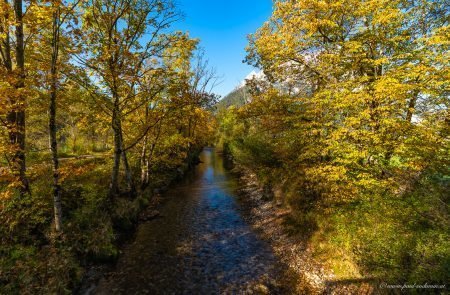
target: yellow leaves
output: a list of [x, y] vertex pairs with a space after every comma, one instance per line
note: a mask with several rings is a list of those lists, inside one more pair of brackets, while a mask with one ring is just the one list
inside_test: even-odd
[[2, 207], [5, 201], [7, 201], [11, 199], [13, 195], [13, 191], [10, 189], [5, 190], [7, 191], [0, 191], [0, 212], [3, 208]]
[[[426, 17], [430, 14], [431, 27], [445, 19], [435, 20], [437, 16], [428, 10], [429, 1], [370, 0], [366, 1], [277, 1], [271, 23], [258, 32], [251, 46], [252, 61], [256, 61], [275, 82], [264, 86], [250, 103], [237, 111], [230, 109], [220, 122], [225, 133], [224, 142], [229, 144], [237, 160], [269, 175], [274, 183], [284, 182], [289, 186], [286, 198], [292, 207], [315, 216], [325, 213], [347, 220], [342, 226], [350, 236], [356, 233], [369, 239], [376, 251], [383, 248], [379, 266], [388, 262], [385, 253], [390, 253], [392, 242], [379, 237], [379, 229], [386, 229], [392, 239], [398, 241], [398, 228], [408, 227], [414, 222], [411, 218], [420, 208], [420, 203], [426, 204], [425, 215], [417, 218], [431, 217], [433, 202], [440, 200], [435, 211], [440, 211], [445, 190], [449, 163], [448, 112], [449, 67], [448, 26], [438, 29], [417, 40], [416, 14], [408, 12], [417, 9], [424, 18], [423, 27], [428, 27]], [[288, 60], [296, 60], [299, 66], [304, 61], [305, 53], [312, 55], [304, 67], [280, 69]], [[308, 92], [299, 94], [286, 91], [288, 83], [309, 86]], [[394, 220], [380, 226], [379, 221], [387, 215]], [[362, 251], [366, 242], [357, 240], [357, 251]], [[376, 226], [369, 230], [363, 224], [366, 219]], [[357, 214], [365, 217], [355, 221], [353, 229], [349, 225]], [[325, 219], [324, 223], [333, 227], [335, 220]], [[267, 162], [267, 154], [276, 160]], [[340, 23], [335, 20], [339, 17], [343, 18]]]
[[344, 50], [345, 50], [349, 53], [353, 54], [361, 52], [363, 49], [363, 44], [359, 41], [358, 41], [354, 40], [356, 41], [349, 41], [344, 43]]
[[327, 165], [323, 165], [312, 168], [305, 169], [305, 177], [306, 181], [314, 186], [314, 190], [321, 192], [322, 198], [328, 202], [339, 202], [351, 200], [357, 197], [357, 188], [352, 185], [346, 168], [342, 166]]
[[172, 46], [169, 46], [165, 51], [164, 57], [165, 63], [171, 70], [187, 74], [191, 67], [191, 58], [199, 43], [199, 39], [190, 39], [189, 34], [185, 34], [181, 32], [177, 32], [168, 38], [172, 39]]
[[403, 14], [400, 10], [400, 9], [390, 7], [383, 9], [377, 9], [375, 13], [375, 15], [373, 19], [373, 23], [376, 25], [385, 26], [389, 26], [393, 24], [397, 25], [396, 26], [400, 25], [403, 18]]
[[[378, 95], [383, 95], [383, 93], [387, 93], [386, 94], [394, 97], [398, 97], [399, 92], [404, 92], [406, 86], [404, 83], [394, 76], [383, 76], [374, 83], [374, 88], [375, 90]], [[387, 92], [386, 89], [390, 89]]]
[[[423, 39], [428, 46], [438, 45], [447, 46], [447, 50], [449, 45], [450, 47], [450, 25], [446, 25], [436, 29], [431, 36], [424, 37]], [[448, 50], [447, 53], [448, 55]]]
[[376, 66], [382, 66], [386, 64], [389, 64], [390, 61], [388, 57], [382, 57], [378, 58], [373, 61], [373, 65]]
[[[329, 1], [309, 0], [304, 1], [277, 1], [270, 23], [263, 26], [253, 38], [250, 49], [253, 59], [278, 83], [267, 88], [242, 110], [243, 115], [233, 119], [235, 125], [244, 122], [250, 126], [240, 130], [239, 135], [265, 133], [272, 135], [274, 139], [268, 139], [286, 159], [291, 157], [302, 163], [308, 163], [307, 178], [325, 181], [323, 189], [354, 189], [353, 185], [375, 189], [382, 181], [379, 176], [386, 172], [387, 161], [393, 154], [402, 152], [403, 145], [418, 130], [412, 130], [411, 123], [405, 119], [408, 111], [421, 116], [420, 124], [427, 125], [431, 134], [436, 134], [440, 128], [425, 120], [427, 116], [438, 118], [437, 112], [432, 108], [441, 109], [444, 105], [446, 85], [448, 54], [444, 49], [448, 44], [448, 26], [438, 29], [419, 42], [412, 41], [415, 29], [407, 26], [414, 23], [400, 1], [377, 0], [369, 1]], [[404, 161], [414, 170], [424, 167], [420, 158], [428, 158], [437, 147], [422, 134], [416, 144], [421, 141], [428, 147], [415, 152], [408, 144], [407, 152], [417, 155]], [[290, 99], [281, 99], [285, 94], [283, 87], [288, 82], [310, 85], [310, 91], [304, 100], [296, 100], [302, 108], [295, 109]], [[330, 165], [312, 161], [318, 154]], [[336, 184], [341, 177], [349, 182], [343, 188]], [[294, 67], [282, 67], [293, 60], [297, 61]], [[302, 154], [289, 154], [290, 149]], [[421, 43], [426, 43], [433, 47], [425, 48]], [[305, 146], [292, 147], [299, 143]]]
[[323, 165], [325, 166], [320, 166], [316, 168], [311, 168], [306, 170], [305, 172], [307, 177], [311, 179], [325, 179], [328, 181], [336, 182], [342, 180], [344, 180], [347, 172], [347, 170], [343, 167], [328, 165]]

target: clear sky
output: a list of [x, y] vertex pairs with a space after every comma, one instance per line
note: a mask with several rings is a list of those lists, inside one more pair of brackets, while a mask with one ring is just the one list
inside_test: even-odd
[[179, 9], [184, 15], [184, 19], [173, 26], [176, 28], [185, 31], [189, 31], [191, 37], [201, 39], [200, 46], [204, 48], [206, 56], [212, 66], [222, 78], [223, 82], [214, 89], [214, 92], [223, 96], [227, 94], [237, 86], [254, 68], [242, 62], [246, 56], [245, 49], [247, 45], [247, 35], [256, 31], [270, 16], [272, 9], [272, 0], [175, 0]]

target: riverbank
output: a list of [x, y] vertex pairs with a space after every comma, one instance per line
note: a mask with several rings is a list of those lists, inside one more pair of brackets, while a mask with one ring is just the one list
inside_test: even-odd
[[283, 263], [289, 267], [290, 276], [294, 276], [289, 280], [295, 282], [294, 290], [294, 294], [336, 294], [340, 295], [357, 294], [385, 294], [378, 290], [374, 286], [374, 282], [361, 279], [346, 280], [338, 279], [334, 273], [315, 258], [311, 246], [304, 235], [290, 232], [288, 222], [289, 217], [292, 212], [282, 204], [276, 201], [275, 195], [282, 192], [264, 189], [253, 172], [243, 166], [237, 165], [233, 168], [233, 172], [239, 176], [240, 183], [239, 198], [249, 209], [249, 213], [248, 218], [252, 225], [271, 246], [274, 252], [280, 259]]
[[100, 281], [86, 289], [85, 294], [146, 294], [294, 294], [287, 283], [285, 265], [279, 261], [266, 241], [261, 238], [251, 226], [244, 215], [246, 210], [236, 198], [236, 191], [238, 187], [237, 179], [225, 169], [221, 157], [212, 149], [206, 149], [201, 156], [202, 163], [160, 197], [162, 201], [147, 210], [152, 217], [157, 209], [158, 215], [140, 224], [133, 239], [123, 247], [119, 260], [112, 269], [108, 270]]
[[[147, 192], [152, 195], [149, 199], [149, 202], [146, 208], [142, 208], [138, 217], [132, 227], [128, 229], [128, 234], [123, 230], [121, 234], [122, 236], [121, 241], [117, 244], [118, 250], [118, 257], [122, 255], [127, 246], [133, 242], [136, 236], [136, 231], [140, 224], [150, 221], [154, 218], [158, 218], [160, 214], [158, 210], [162, 204], [163, 200], [160, 193], [164, 192], [160, 189], [157, 189], [157, 192]], [[86, 267], [85, 273], [81, 281], [72, 294], [85, 295], [94, 294], [95, 290], [100, 282], [110, 275], [109, 274], [113, 272], [117, 262], [117, 258], [114, 260], [102, 262], [100, 261], [89, 263]]]
[[[374, 288], [372, 283], [364, 280], [343, 280], [316, 259], [307, 238], [300, 234], [293, 234], [289, 227], [289, 217], [292, 213], [272, 195], [281, 193], [271, 190], [263, 189], [255, 174], [240, 165], [231, 170], [234, 177], [228, 176], [230, 167], [212, 149], [202, 159], [202, 164], [169, 189], [167, 193], [155, 196], [149, 205], [140, 215], [136, 233], [121, 247], [119, 261], [115, 264], [91, 269], [79, 294], [121, 294], [126, 291], [135, 290], [153, 292], [169, 291], [180, 292], [190, 291], [205, 295], [209, 292], [244, 291], [250, 294], [381, 294]], [[233, 201], [232, 195], [237, 196], [237, 202]], [[231, 268], [233, 276], [226, 270]], [[248, 230], [249, 226], [253, 227], [253, 232]]]
[[[160, 217], [160, 213], [158, 210], [163, 204], [165, 200], [162, 196], [170, 187], [181, 181], [190, 170], [195, 169], [195, 166], [199, 164], [199, 159], [200, 149], [188, 155], [181, 166], [169, 170], [164, 173], [158, 173], [151, 176], [153, 180], [151, 185], [143, 191], [140, 191], [135, 201], [137, 205], [131, 215], [128, 211], [122, 218], [115, 220], [116, 223], [114, 227], [115, 235], [114, 245], [117, 254], [113, 257], [105, 259], [92, 259], [87, 261], [83, 268], [83, 275], [81, 279], [74, 289], [72, 293], [82, 295], [93, 294], [98, 284], [113, 271], [118, 260], [125, 250], [127, 246], [135, 240], [138, 227], [144, 223]], [[130, 200], [123, 199], [128, 202]]]

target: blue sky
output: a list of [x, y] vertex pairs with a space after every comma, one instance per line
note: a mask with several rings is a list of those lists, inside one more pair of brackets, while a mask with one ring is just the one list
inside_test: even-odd
[[222, 76], [222, 83], [215, 88], [214, 92], [223, 96], [227, 94], [237, 86], [254, 68], [241, 62], [246, 56], [245, 49], [247, 45], [247, 35], [254, 32], [269, 18], [272, 8], [272, 0], [175, 0], [178, 5], [178, 9], [182, 11], [185, 16], [183, 20], [174, 25], [174, 28], [185, 31], [189, 31], [191, 37], [201, 39], [200, 45], [205, 49], [205, 53], [210, 65], [216, 69], [218, 75]]

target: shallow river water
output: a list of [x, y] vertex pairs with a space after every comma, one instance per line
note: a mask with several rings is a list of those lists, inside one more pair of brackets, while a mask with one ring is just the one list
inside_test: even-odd
[[274, 294], [285, 293], [277, 283], [283, 268], [278, 262], [267, 243], [258, 237], [244, 217], [246, 213], [235, 196], [237, 188], [237, 179], [224, 168], [222, 157], [216, 153], [214, 149], [206, 148], [200, 156], [202, 162], [180, 183], [163, 195], [165, 201], [159, 209], [161, 216], [138, 226], [135, 241], [126, 246], [113, 272], [100, 282], [92, 293], [97, 294], [263, 294], [267, 293]]

